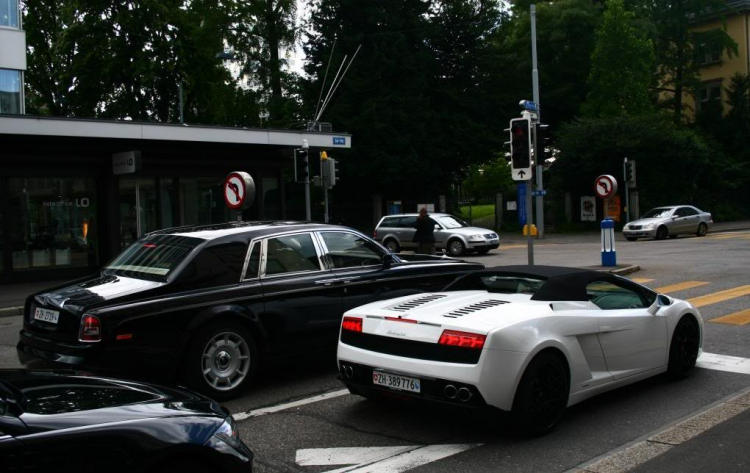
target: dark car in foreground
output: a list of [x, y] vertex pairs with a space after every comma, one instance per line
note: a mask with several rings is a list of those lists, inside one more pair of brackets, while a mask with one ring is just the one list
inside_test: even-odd
[[347, 310], [373, 301], [440, 289], [460, 275], [484, 266], [452, 259], [416, 255], [410, 258], [394, 255], [379, 244], [352, 229], [331, 225], [291, 222], [235, 222], [212, 226], [182, 227], [150, 233], [131, 245], [95, 276], [30, 296], [26, 301], [24, 323], [17, 349], [21, 363], [29, 367], [64, 366], [158, 377], [161, 382], [179, 381], [217, 400], [235, 397], [253, 378], [261, 362], [324, 351], [335, 352], [341, 316]]
[[73, 372], [0, 370], [0, 470], [4, 472], [177, 472], [252, 472], [253, 455], [240, 439], [232, 417], [226, 409], [201, 395], [180, 388], [170, 388]]

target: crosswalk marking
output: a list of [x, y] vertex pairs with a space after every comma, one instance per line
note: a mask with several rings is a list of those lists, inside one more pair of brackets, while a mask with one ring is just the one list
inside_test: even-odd
[[632, 278], [631, 280], [634, 282], [642, 284], [653, 281], [655, 279], [643, 278]]
[[750, 309], [737, 312], [724, 316], [716, 318], [709, 320], [709, 322], [714, 323], [728, 324], [735, 325], [745, 325], [750, 323]]
[[750, 374], [750, 359], [725, 355], [714, 354], [703, 352], [697, 361], [696, 366], [700, 368], [744, 374]]
[[702, 286], [709, 284], [709, 282], [693, 281], [685, 281], [685, 282], [669, 285], [660, 287], [653, 289], [657, 292], [665, 294], [678, 291], [689, 289]]
[[750, 285], [746, 285], [730, 289], [690, 299], [687, 301], [691, 303], [696, 307], [700, 307], [725, 301], [747, 295], [750, 295]]

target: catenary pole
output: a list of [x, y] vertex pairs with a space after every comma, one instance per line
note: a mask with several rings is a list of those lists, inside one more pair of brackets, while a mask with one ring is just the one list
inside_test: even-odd
[[[536, 21], [536, 8], [535, 4], [530, 4], [530, 11], [532, 51], [532, 74], [533, 100], [537, 105], [537, 122], [541, 123], [538, 68], [537, 60]], [[536, 162], [536, 187], [538, 191], [543, 191], [543, 153], [541, 153], [539, 147], [541, 143], [537, 140], [536, 128], [535, 127], [534, 140], [534, 158]], [[544, 238], [544, 198], [541, 192], [536, 198], [536, 225], [538, 233], [538, 238]], [[529, 197], [532, 193], [529, 189]]]

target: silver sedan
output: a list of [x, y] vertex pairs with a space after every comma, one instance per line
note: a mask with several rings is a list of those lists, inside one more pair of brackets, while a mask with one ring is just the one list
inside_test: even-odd
[[661, 240], [681, 234], [694, 234], [698, 236], [705, 236], [714, 223], [710, 213], [701, 211], [695, 207], [686, 205], [653, 208], [639, 219], [626, 224], [621, 231], [627, 240], [634, 241], [640, 238], [653, 238]]

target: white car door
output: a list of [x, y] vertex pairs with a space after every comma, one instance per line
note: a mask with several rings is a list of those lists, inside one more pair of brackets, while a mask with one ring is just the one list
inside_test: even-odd
[[599, 319], [599, 337], [608, 370], [616, 380], [661, 367], [667, 363], [667, 319], [661, 315], [651, 315], [647, 310], [650, 304], [646, 295], [635, 286], [631, 287], [624, 282], [608, 280], [590, 282], [587, 287], [587, 293], [590, 301], [602, 309]]

